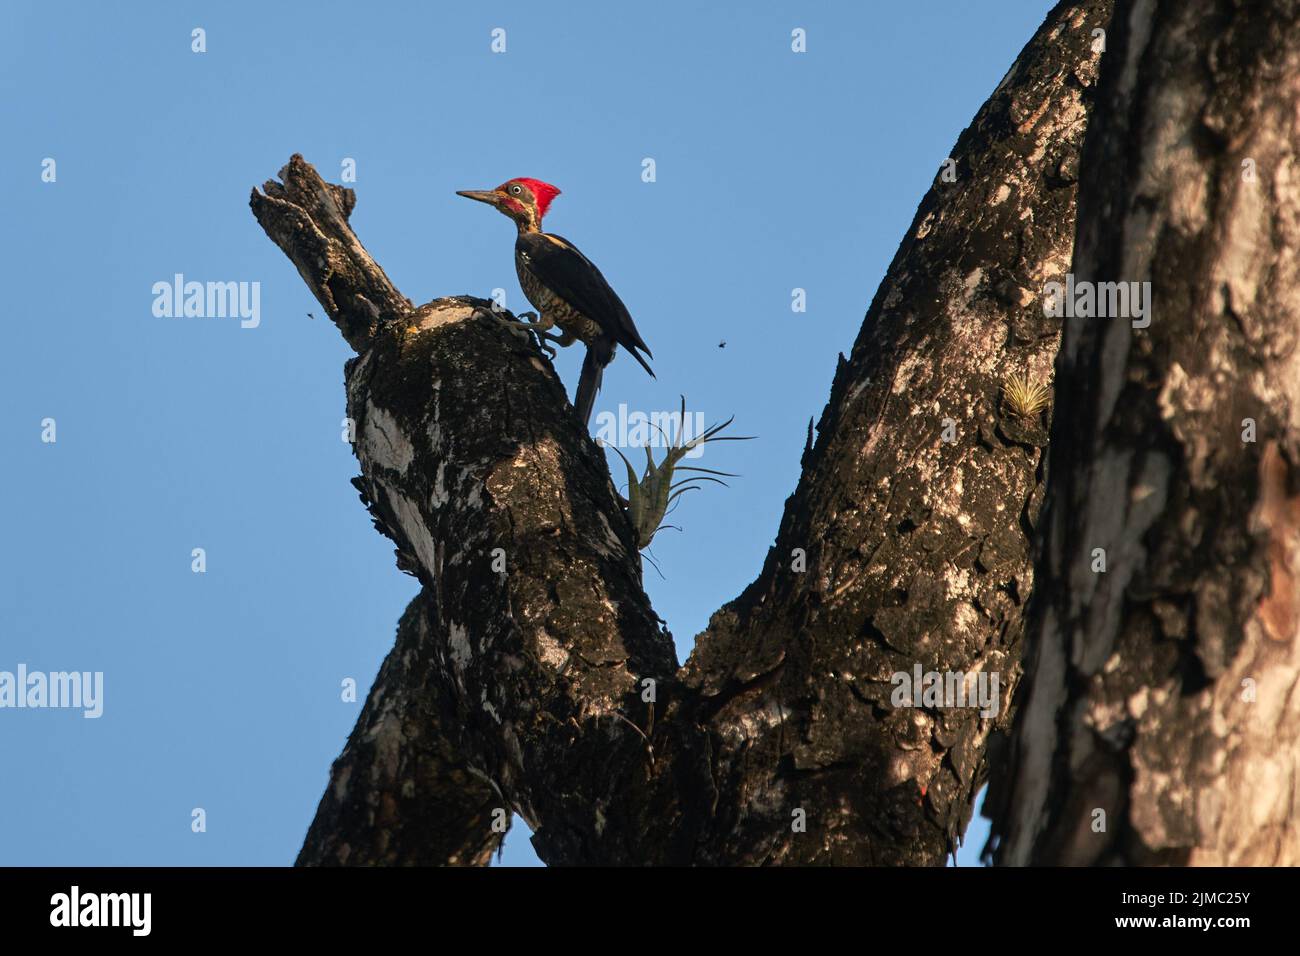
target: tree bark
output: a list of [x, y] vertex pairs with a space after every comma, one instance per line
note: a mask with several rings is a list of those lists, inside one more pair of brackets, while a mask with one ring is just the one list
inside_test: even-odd
[[1224, 0], [1122, 0], [1108, 41], [1097, 115], [1084, 151], [1074, 272], [1076, 282], [1150, 282], [1150, 327], [1122, 318], [1067, 318], [1058, 370], [1043, 548], [1032, 617], [1033, 679], [1017, 718], [1006, 799], [994, 813], [995, 857], [1001, 863], [1075, 865], [1295, 865], [1300, 863], [1300, 573], [1300, 351], [1300, 3], [1241, 3]]
[[396, 645], [383, 664], [368, 703], [335, 767], [299, 857], [298, 865], [487, 865], [509, 828], [505, 801], [488, 780], [461, 757], [453, 728], [457, 716], [433, 666], [437, 656], [423, 652], [432, 632], [429, 597], [422, 591], [409, 605], [399, 624]]
[[[1108, 25], [1110, 2], [1058, 4], [955, 145], [956, 183], [936, 177], [877, 292], [848, 361], [841, 359], [818, 435], [758, 581], [714, 616], [686, 667], [688, 684], [714, 703], [713, 725], [774, 771], [721, 789], [742, 841], [770, 839], [798, 805], [818, 820], [820, 844], [809, 852], [783, 836], [781, 861], [939, 865], [955, 849], [984, 776], [990, 735], [1010, 724], [1005, 704], [1018, 679], [1024, 603], [1033, 585], [1031, 549], [1042, 492], [1041, 458], [1050, 411], [1026, 419], [1013, 413], [999, 393], [1009, 374], [1047, 383], [1058, 346], [1060, 322], [1044, 316], [1035, 290], [1065, 272], [1071, 256], [1078, 159], [1098, 63], [1092, 31]], [[891, 677], [920, 663], [924, 672], [998, 673], [1003, 707], [994, 721], [969, 708], [893, 707]]]
[[[999, 395], [1009, 372], [1046, 380], [1057, 349], [1060, 323], [1043, 316], [1035, 291], [1067, 269], [1072, 249], [1076, 171], [1097, 63], [1091, 31], [1108, 23], [1109, 0], [1058, 3], [953, 151], [957, 181], [936, 177], [873, 302], [850, 358], [841, 363], [801, 480], [758, 581], [714, 617], [684, 669], [642, 589], [640, 560], [601, 451], [588, 439], [550, 365], [473, 308], [489, 303], [460, 296], [409, 308], [350, 232], [351, 191], [325, 184], [299, 156], [251, 202], [259, 222], [291, 259], [359, 356], [347, 364], [348, 410], [356, 425], [361, 492], [380, 529], [397, 543], [398, 563], [423, 583], [331, 779], [299, 863], [484, 862], [498, 837], [489, 831], [494, 809], [516, 809], [531, 826], [541, 859], [554, 864], [941, 863], [967, 822], [992, 729], [1007, 723], [1006, 695], [1016, 683], [1048, 415], [1017, 417]], [[1000, 714], [985, 721], [973, 709], [894, 707], [891, 678], [920, 664], [925, 671], [997, 672], [1003, 678]]]

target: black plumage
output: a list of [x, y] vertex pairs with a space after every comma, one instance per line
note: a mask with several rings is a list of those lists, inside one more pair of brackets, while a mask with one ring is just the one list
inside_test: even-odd
[[569, 338], [584, 342], [587, 348], [574, 405], [584, 422], [589, 421], [594, 398], [600, 387], [604, 368], [614, 357], [616, 346], [622, 345], [653, 378], [654, 372], [639, 352], [653, 358], [651, 351], [641, 337], [627, 308], [595, 265], [569, 241], [554, 234], [520, 231], [515, 246], [517, 273], [525, 295], [547, 323], [554, 322]]
[[[612, 361], [618, 345], [623, 345], [653, 378], [654, 373], [641, 353], [654, 357], [639, 333], [627, 309], [596, 266], [571, 243], [557, 235], [541, 232], [541, 223], [552, 200], [561, 193], [557, 187], [537, 179], [517, 177], [492, 190], [463, 190], [458, 195], [491, 205], [515, 222], [518, 232], [515, 251], [517, 273], [524, 294], [537, 311], [536, 320], [525, 325], [549, 352], [548, 340], [564, 347], [581, 340], [587, 347], [574, 405], [585, 424], [589, 421], [595, 396], [601, 385], [604, 367]], [[548, 332], [552, 327], [561, 328], [562, 336]]]

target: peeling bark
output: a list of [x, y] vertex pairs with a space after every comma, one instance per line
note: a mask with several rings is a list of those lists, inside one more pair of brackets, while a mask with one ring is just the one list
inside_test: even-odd
[[1226, 0], [1122, 0], [1108, 41], [1096, 119], [1085, 143], [1074, 271], [1077, 281], [1151, 282], [1150, 327], [1121, 318], [1067, 318], [1058, 371], [1044, 546], [1030, 632], [1035, 672], [1016, 724], [1007, 799], [995, 814], [996, 859], [1007, 864], [1110, 865], [1297, 865], [1300, 861], [1300, 563], [1300, 119], [1300, 3], [1239, 3]]
[[[359, 488], [379, 528], [397, 544], [398, 563], [424, 584], [340, 759], [300, 857], [302, 863], [483, 862], [493, 845], [484, 811], [496, 800], [525, 817], [542, 860], [558, 864], [941, 863], [963, 828], [982, 775], [990, 732], [1008, 720], [1004, 700], [1018, 673], [1023, 603], [1031, 586], [1030, 541], [1039, 508], [1047, 416], [1020, 418], [999, 398], [1002, 381], [1015, 370], [1045, 379], [1057, 349], [1060, 323], [1044, 318], [1034, 293], [1070, 263], [1078, 157], [1097, 61], [1090, 32], [1108, 20], [1109, 0], [1059, 3], [953, 150], [957, 182], [935, 181], [876, 296], [849, 361], [841, 361], [816, 443], [759, 580], [713, 618], [685, 669], [641, 587], [640, 559], [600, 450], [586, 436], [549, 364], [472, 309], [484, 301], [450, 297], [410, 309], [347, 227], [352, 192], [326, 184], [297, 156], [253, 209], [360, 355], [347, 365], [348, 413], [356, 422]], [[890, 676], [923, 669], [1000, 672], [1004, 706], [992, 721], [969, 709], [893, 707]], [[792, 549], [805, 549], [806, 572], [791, 570]]]

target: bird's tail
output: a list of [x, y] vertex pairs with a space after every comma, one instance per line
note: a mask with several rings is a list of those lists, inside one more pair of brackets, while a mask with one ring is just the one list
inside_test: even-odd
[[[629, 346], [627, 350], [640, 364], [652, 378], [657, 378], [652, 369], [645, 359], [639, 353], [635, 347]], [[648, 349], [646, 349], [647, 354], [650, 354]]]
[[610, 360], [589, 347], [586, 352], [581, 371], [575, 401], [575, 408], [584, 424], [588, 424], [596, 395], [602, 385], [604, 365]]

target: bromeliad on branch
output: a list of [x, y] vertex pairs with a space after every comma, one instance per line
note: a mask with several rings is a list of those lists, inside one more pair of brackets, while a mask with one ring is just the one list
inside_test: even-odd
[[[726, 486], [720, 477], [738, 477], [731, 473], [691, 466], [678, 466], [678, 462], [690, 451], [710, 441], [751, 440], [756, 436], [718, 436], [720, 432], [734, 422], [734, 416], [713, 426], [689, 441], [684, 440], [686, 417], [685, 400], [683, 396], [676, 440], [664, 435], [668, 450], [663, 460], [655, 465], [649, 445], [645, 446], [647, 461], [644, 472], [639, 480], [631, 463], [616, 446], [610, 445], [624, 462], [628, 478], [628, 514], [634, 528], [638, 549], [646, 549], [659, 529], [672, 502], [687, 491], [701, 488], [693, 482], [711, 481]], [[693, 472], [691, 476], [673, 482], [674, 472]]]

